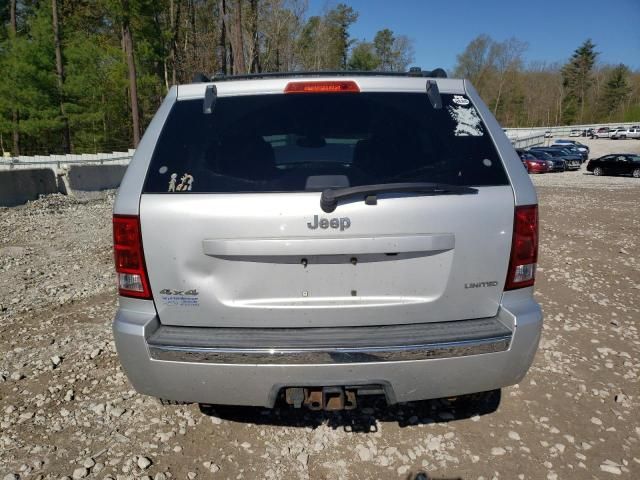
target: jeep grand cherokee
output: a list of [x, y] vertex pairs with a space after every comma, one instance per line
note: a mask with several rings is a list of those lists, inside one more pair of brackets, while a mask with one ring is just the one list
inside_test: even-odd
[[114, 207], [114, 249], [120, 301], [113, 327], [119, 357], [129, 379], [139, 392], [171, 401], [272, 406], [279, 400], [316, 409], [354, 408], [359, 393], [381, 393], [392, 403], [489, 391], [521, 381], [532, 361], [540, 338], [542, 315], [533, 295], [538, 243], [537, 193], [508, 139], [469, 81], [445, 78], [436, 71], [405, 74], [376, 73], [290, 74], [226, 77], [172, 88], [147, 129], [122, 182]]

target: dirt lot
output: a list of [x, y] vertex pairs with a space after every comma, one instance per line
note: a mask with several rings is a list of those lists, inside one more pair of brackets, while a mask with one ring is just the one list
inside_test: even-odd
[[135, 394], [119, 366], [109, 328], [116, 306], [110, 243], [110, 209], [113, 198], [85, 203], [55, 195], [18, 208], [0, 210], [0, 478], [147, 478], [162, 479], [254, 478], [412, 478], [421, 470], [439, 479], [575, 479], [640, 478], [640, 224], [638, 213], [640, 182], [632, 178], [592, 177], [578, 171], [534, 177], [540, 194], [542, 249], [536, 294], [545, 312], [543, 339], [533, 367], [521, 385], [503, 389], [500, 407], [486, 403], [466, 408], [440, 400], [388, 407], [374, 402], [353, 413], [329, 415], [277, 410], [229, 408], [202, 411], [196, 406], [161, 406], [153, 399]]

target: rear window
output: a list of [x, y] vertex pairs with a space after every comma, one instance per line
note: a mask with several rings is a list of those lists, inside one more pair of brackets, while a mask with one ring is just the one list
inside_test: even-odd
[[203, 100], [188, 100], [176, 102], [163, 128], [152, 158], [144, 189], [148, 193], [176, 192], [187, 193], [272, 192], [317, 191], [327, 188], [405, 182], [437, 182], [471, 186], [506, 185], [508, 180], [494, 145], [476, 110], [465, 96], [442, 94], [443, 108], [434, 110], [426, 94], [410, 93], [337, 94], [280, 94], [224, 97], [218, 98], [212, 114], [203, 114]]

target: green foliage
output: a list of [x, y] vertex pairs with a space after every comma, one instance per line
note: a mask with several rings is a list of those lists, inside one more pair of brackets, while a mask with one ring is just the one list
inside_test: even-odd
[[358, 15], [352, 8], [344, 4], [340, 3], [326, 15], [326, 20], [328, 25], [329, 41], [328, 47], [334, 51], [333, 54], [339, 59], [338, 68], [343, 69], [347, 69], [348, 55], [348, 51], [353, 42], [350, 38], [349, 31], [349, 27], [356, 22]]
[[413, 61], [413, 51], [412, 42], [405, 36], [396, 36], [392, 30], [388, 29], [384, 29], [377, 32], [374, 38], [373, 43], [376, 54], [379, 60], [379, 65], [378, 69], [382, 71], [404, 71], [408, 68], [409, 63]]
[[350, 38], [349, 27], [357, 20], [358, 14], [352, 8], [340, 3], [335, 8], [329, 11], [323, 16], [311, 16], [303, 26], [298, 43], [301, 54], [301, 67], [305, 70], [339, 70], [347, 68], [349, 49], [353, 42]]
[[588, 38], [580, 47], [575, 50], [570, 60], [562, 69], [563, 85], [565, 89], [565, 96], [563, 100], [564, 106], [564, 120], [566, 123], [583, 122], [587, 91], [593, 82], [592, 71], [598, 54], [595, 50], [595, 44]]
[[623, 122], [640, 122], [640, 104], [639, 104], [631, 106], [628, 110], [625, 111], [623, 118]]
[[630, 72], [627, 66], [620, 64], [611, 70], [607, 80], [599, 102], [601, 117], [615, 117], [623, 103], [627, 98], [631, 90], [627, 80], [629, 76]]
[[581, 123], [616, 122], [632, 117], [640, 102], [640, 72], [632, 72], [624, 65], [614, 67], [594, 64], [598, 54], [593, 43], [589, 40], [583, 43], [564, 66], [533, 63], [525, 67], [522, 57], [527, 45], [513, 37], [498, 43], [485, 33], [472, 40], [458, 56], [452, 76], [470, 79], [480, 95], [493, 111], [499, 121], [505, 126], [526, 127], [560, 125]]
[[[22, 154], [60, 153], [65, 148], [62, 144], [64, 122], [61, 113], [61, 100], [69, 125], [72, 151], [76, 153], [127, 149], [132, 145], [132, 119], [129, 78], [123, 43], [123, 27], [126, 22], [132, 32], [140, 122], [144, 131], [175, 78], [180, 83], [189, 82], [198, 71], [208, 74], [221, 71], [225, 64], [229, 72], [234, 52], [229, 39], [234, 15], [221, 16], [220, 1], [214, 0], [57, 0], [63, 65], [65, 74], [62, 90], [58, 86], [52, 23], [51, 1], [18, 0], [17, 37], [11, 34], [7, 1], [0, 6], [0, 20], [6, 28], [0, 28], [0, 122], [0, 150], [10, 150], [14, 133], [18, 134]], [[305, 17], [306, 0], [240, 0], [242, 18], [240, 26], [246, 65], [261, 71], [372, 69], [404, 70], [413, 56], [411, 41], [386, 29], [382, 31], [387, 43], [382, 47], [366, 41], [356, 42], [351, 38], [350, 29], [358, 17], [358, 12], [343, 2], [319, 16]], [[378, 51], [384, 49], [384, 66]]]
[[373, 43], [364, 41], [361, 41], [356, 44], [352, 50], [348, 67], [350, 70], [367, 71], [372, 71], [377, 69], [380, 64], [380, 59], [377, 54]]

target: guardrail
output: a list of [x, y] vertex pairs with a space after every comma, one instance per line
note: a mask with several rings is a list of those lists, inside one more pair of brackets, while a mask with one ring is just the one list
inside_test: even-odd
[[[75, 159], [63, 158], [66, 156], [51, 156], [54, 157], [64, 157], [46, 160], [25, 160], [18, 157], [0, 158], [0, 170], [28, 169], [33, 168], [47, 168], [58, 169], [73, 165], [128, 165], [133, 155], [125, 155], [117, 157], [89, 158], [79, 158]], [[48, 157], [39, 157], [43, 159]]]
[[545, 140], [544, 132], [543, 134], [537, 134], [531, 135], [524, 137], [510, 138], [511, 142], [515, 148], [525, 148], [544, 144]]
[[589, 129], [597, 130], [598, 128], [605, 127], [611, 128], [622, 127], [627, 128], [639, 125], [640, 121], [634, 122], [608, 123], [570, 125], [542, 127], [506, 128], [505, 126], [505, 133], [511, 138], [518, 138], [518, 137], [544, 134], [549, 131], [553, 137], [560, 136], [568, 136], [572, 130], [576, 130], [581, 131]]

